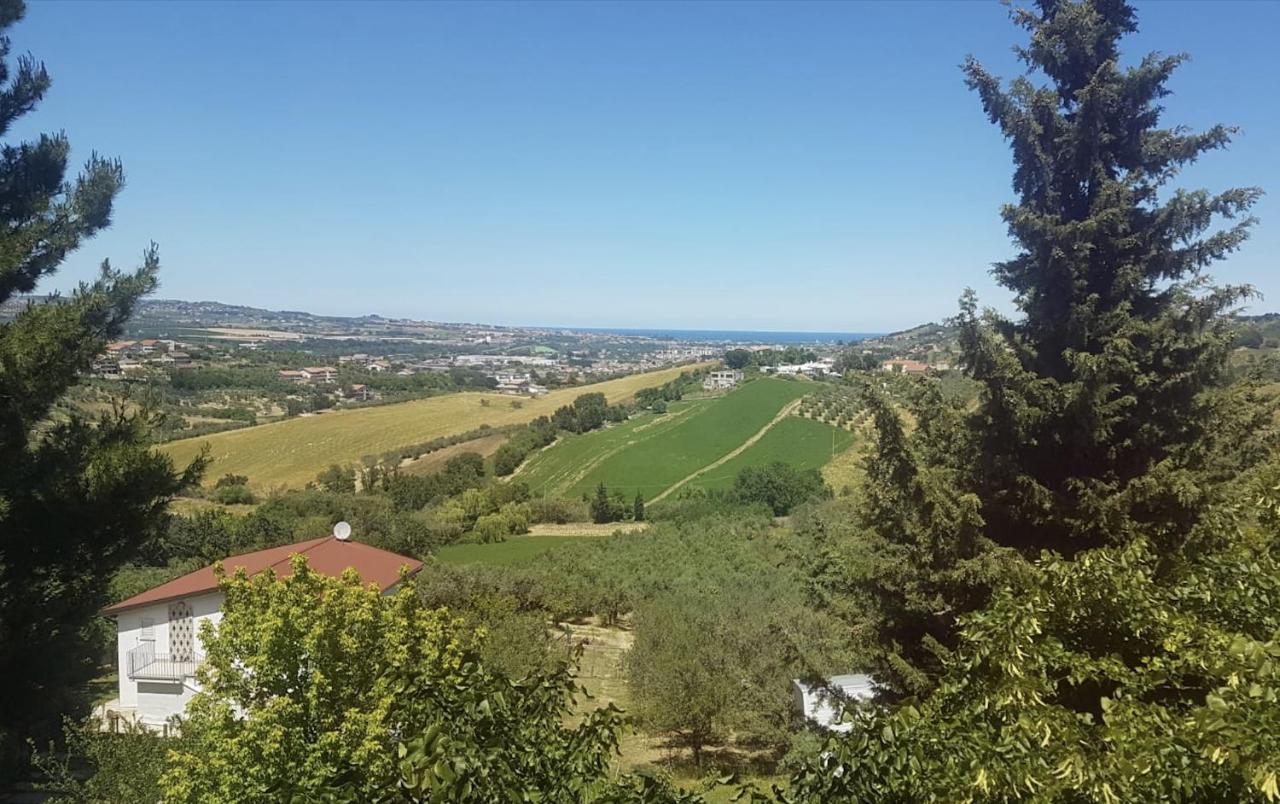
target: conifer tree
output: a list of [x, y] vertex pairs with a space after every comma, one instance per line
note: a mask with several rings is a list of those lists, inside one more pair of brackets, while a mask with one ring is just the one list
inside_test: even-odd
[[[0, 325], [0, 679], [0, 756], [10, 772], [24, 754], [26, 738], [43, 742], [58, 732], [60, 718], [83, 707], [86, 681], [96, 672], [102, 646], [93, 636], [112, 571], [132, 559], [163, 515], [166, 500], [199, 475], [201, 460], [176, 475], [170, 461], [148, 450], [144, 421], [118, 413], [92, 419], [78, 415], [50, 418], [53, 405], [120, 331], [138, 299], [155, 287], [159, 256], [152, 245], [136, 272], [119, 272], [104, 262], [99, 277], [67, 296], [24, 305], [20, 299], [56, 270], [66, 256], [110, 223], [112, 204], [124, 181], [121, 163], [93, 155], [74, 179], [66, 175], [71, 146], [65, 136], [56, 133], [28, 142], [5, 142], [0, 150], [0, 305], [18, 313]], [[0, 35], [0, 139], [43, 98], [51, 83], [44, 66], [26, 56], [9, 63], [10, 40]], [[0, 34], [24, 16], [20, 0], [0, 1]]]
[[878, 538], [872, 586], [879, 607], [875, 629], [884, 650], [882, 673], [900, 692], [928, 690], [944, 655], [956, 644], [955, 617], [985, 605], [993, 589], [1046, 549], [1067, 558], [1083, 550], [1147, 539], [1174, 565], [1186, 551], [1205, 547], [1193, 538], [1203, 514], [1223, 498], [1226, 481], [1269, 454], [1270, 414], [1245, 385], [1231, 385], [1229, 313], [1252, 293], [1249, 287], [1214, 287], [1203, 271], [1241, 246], [1255, 220], [1248, 213], [1260, 189], [1184, 190], [1173, 185], [1182, 168], [1229, 142], [1235, 130], [1220, 124], [1200, 133], [1161, 125], [1166, 83], [1186, 56], [1151, 54], [1132, 66], [1121, 66], [1119, 42], [1137, 27], [1134, 11], [1124, 0], [1039, 0], [1035, 9], [1014, 9], [1013, 18], [1030, 36], [1017, 53], [1032, 73], [1003, 84], [971, 57], [963, 68], [987, 115], [1012, 145], [1016, 199], [1002, 213], [1019, 253], [994, 267], [995, 278], [1012, 292], [1020, 316], [1012, 320], [979, 310], [973, 293], [964, 295], [959, 320], [964, 366], [981, 387], [977, 410], [961, 411], [928, 390], [915, 402], [917, 430], [906, 434], [885, 401], [872, 401], [882, 437], [871, 463], [862, 521]]

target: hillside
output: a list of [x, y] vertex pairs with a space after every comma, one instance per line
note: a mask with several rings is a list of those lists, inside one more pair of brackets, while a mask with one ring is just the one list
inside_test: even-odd
[[[736, 471], [739, 466], [781, 460], [803, 467], [820, 466], [830, 457], [833, 427], [811, 421], [794, 426], [785, 412], [791, 404], [815, 388], [813, 384], [765, 378], [748, 383], [722, 397], [678, 402], [660, 416], [640, 416], [607, 430], [566, 438], [533, 457], [520, 475], [535, 494], [577, 496], [602, 483], [629, 496], [640, 493], [650, 500], [662, 497], [674, 485], [682, 482], [709, 487], [723, 485], [722, 470]], [[836, 436], [837, 444], [847, 444], [848, 433]], [[699, 473], [711, 467], [715, 475], [704, 479]], [[817, 437], [806, 425], [822, 429]], [[713, 466], [728, 456], [733, 456], [722, 466]]]
[[473, 430], [485, 424], [495, 427], [524, 423], [553, 411], [583, 393], [601, 391], [611, 403], [627, 400], [641, 388], [661, 385], [693, 367], [681, 366], [558, 391], [533, 399], [518, 400], [521, 407], [514, 407], [512, 397], [485, 393], [462, 393], [383, 406], [337, 411], [167, 443], [157, 448], [181, 464], [193, 458], [206, 443], [213, 462], [205, 477], [209, 484], [225, 473], [243, 474], [258, 488], [302, 486], [331, 463], [354, 463], [366, 455], [381, 453], [405, 445]]

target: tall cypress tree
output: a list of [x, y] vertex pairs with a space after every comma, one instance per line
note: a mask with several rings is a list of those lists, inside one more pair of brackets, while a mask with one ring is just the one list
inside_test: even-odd
[[1234, 475], [1265, 457], [1271, 447], [1270, 415], [1244, 385], [1231, 385], [1229, 313], [1252, 292], [1246, 287], [1214, 287], [1202, 271], [1242, 245], [1254, 221], [1247, 213], [1261, 193], [1253, 187], [1213, 193], [1174, 187], [1179, 171], [1206, 152], [1227, 146], [1235, 130], [1219, 125], [1202, 132], [1160, 126], [1166, 83], [1186, 56], [1152, 54], [1130, 67], [1121, 67], [1119, 44], [1137, 26], [1133, 9], [1123, 0], [1039, 0], [1035, 8], [1012, 11], [1030, 42], [1016, 51], [1031, 73], [1003, 84], [971, 57], [963, 67], [968, 83], [1012, 147], [1017, 201], [1002, 210], [1018, 255], [994, 266], [996, 280], [1013, 292], [1018, 319], [979, 312], [973, 293], [965, 293], [959, 318], [964, 365], [981, 388], [977, 409], [959, 412], [928, 391], [917, 402], [918, 430], [906, 436], [883, 401], [876, 401], [881, 437], [861, 515], [878, 548], [872, 590], [879, 604], [875, 630], [886, 649], [881, 671], [900, 691], [928, 689], [944, 654], [955, 644], [955, 617], [982, 606], [1023, 560], [1049, 550], [1068, 557], [1087, 549], [1149, 538], [1171, 561], [1199, 546], [1197, 525]]
[[[119, 413], [92, 419], [77, 415], [51, 420], [51, 408], [120, 331], [138, 299], [155, 287], [158, 257], [152, 245], [138, 270], [123, 274], [104, 262], [98, 280], [83, 284], [72, 294], [29, 305], [0, 327], [0, 679], [0, 757], [11, 772], [23, 753], [26, 738], [45, 739], [56, 732], [61, 716], [83, 709], [86, 683], [96, 671], [103, 646], [94, 639], [94, 626], [112, 571], [132, 559], [163, 516], [166, 501], [200, 474], [202, 460], [176, 474], [169, 460], [148, 450], [144, 421]], [[125, 181], [120, 163], [93, 155], [75, 178], [68, 178], [69, 142], [61, 134], [0, 146], [0, 305], [34, 290], [71, 252], [109, 224], [113, 201]], [[35, 107], [51, 86], [44, 66], [24, 56], [9, 64], [10, 39], [0, 34], [0, 139], [7, 135], [15, 121]], [[1, 0], [0, 32], [7, 31], [25, 12], [20, 0]]]

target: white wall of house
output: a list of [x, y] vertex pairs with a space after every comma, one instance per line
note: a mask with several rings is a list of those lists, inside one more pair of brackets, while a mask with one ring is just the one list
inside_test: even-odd
[[[135, 711], [138, 720], [151, 725], [162, 725], [173, 716], [182, 714], [191, 697], [198, 689], [193, 676], [188, 676], [179, 681], [130, 678], [129, 653], [151, 641], [156, 656], [172, 654], [169, 617], [170, 605], [180, 601], [167, 601], [127, 610], [117, 614], [118, 682], [119, 708]], [[221, 618], [222, 592], [210, 592], [182, 599], [190, 607], [196, 654], [204, 654], [199, 634], [202, 623], [208, 621], [217, 624]]]

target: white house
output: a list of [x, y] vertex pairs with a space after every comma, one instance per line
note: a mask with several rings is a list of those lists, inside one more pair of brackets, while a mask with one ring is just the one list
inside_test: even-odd
[[[223, 598], [212, 565], [162, 584], [104, 609], [102, 613], [117, 620], [118, 699], [106, 705], [106, 711], [149, 726], [161, 726], [183, 713], [187, 704], [199, 688], [194, 674], [204, 658], [199, 626], [206, 621], [216, 624], [220, 621]], [[421, 561], [343, 538], [326, 537], [229, 557], [222, 562], [228, 575], [241, 567], [251, 576], [270, 568], [280, 577], [292, 573], [290, 559], [294, 554], [304, 556], [313, 570], [335, 576], [352, 567], [366, 583], [376, 583], [386, 593], [399, 584], [402, 567], [415, 574], [422, 566]]]
[[835, 732], [849, 732], [853, 724], [843, 721], [844, 700], [869, 701], [874, 697], [874, 682], [868, 674], [847, 674], [833, 676], [827, 679], [826, 686], [808, 684], [798, 679], [793, 680], [793, 698], [797, 707], [806, 719], [820, 727]]

